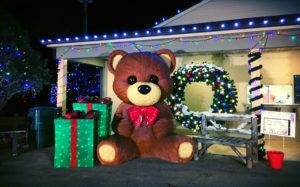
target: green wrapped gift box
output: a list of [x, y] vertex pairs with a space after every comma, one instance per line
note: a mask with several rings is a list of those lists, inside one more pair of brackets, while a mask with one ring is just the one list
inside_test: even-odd
[[74, 111], [79, 110], [77, 111], [82, 111], [86, 113], [91, 110], [94, 110], [99, 112], [99, 116], [97, 128], [98, 140], [97, 139], [98, 142], [104, 138], [108, 137], [111, 133], [111, 120], [112, 106], [112, 102], [106, 103], [87, 103], [81, 102], [83, 103], [76, 102], [71, 104]]
[[55, 138], [54, 153], [54, 167], [57, 168], [82, 167], [94, 167], [95, 147], [95, 128], [94, 130], [95, 124], [95, 119], [66, 119], [61, 117], [54, 119]]

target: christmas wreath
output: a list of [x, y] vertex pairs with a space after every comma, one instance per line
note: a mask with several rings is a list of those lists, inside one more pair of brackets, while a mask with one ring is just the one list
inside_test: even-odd
[[209, 111], [215, 113], [232, 113], [236, 111], [237, 99], [237, 91], [233, 80], [230, 80], [229, 75], [225, 70], [220, 67], [208, 63], [196, 64], [192, 64], [194, 63], [184, 65], [174, 72], [171, 77], [173, 81], [173, 90], [171, 95], [166, 101], [170, 107], [172, 112], [174, 115], [176, 120], [183, 126], [194, 130], [199, 132], [200, 128], [201, 119], [200, 112], [190, 111], [188, 107], [185, 104], [185, 88], [187, 84], [191, 84], [193, 82], [204, 82], [212, 87], [212, 91], [214, 92], [212, 104], [211, 105]]

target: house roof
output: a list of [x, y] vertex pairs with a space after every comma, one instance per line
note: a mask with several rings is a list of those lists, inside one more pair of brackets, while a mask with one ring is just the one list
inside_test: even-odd
[[52, 40], [52, 39], [41, 42], [49, 47], [56, 48], [56, 58], [80, 58], [106, 56], [115, 48], [121, 48], [129, 52], [140, 50], [155, 50], [159, 48], [166, 47], [176, 52], [194, 52], [236, 50], [242, 50], [254, 47], [264, 48], [293, 47], [299, 47], [300, 25], [300, 0], [294, 0], [285, 1], [275, 0], [254, 0], [250, 1], [244, 0], [204, 0], [199, 3], [154, 27], [143, 31], [105, 35], [86, 36]]
[[300, 0], [291, 0], [287, 1], [279, 0], [251, 0], [253, 1], [245, 0], [204, 0], [199, 3], [195, 5], [175, 16], [155, 26], [155, 28], [164, 27], [193, 24], [214, 22], [218, 21], [233, 20], [243, 19], [247, 18], [264, 17], [283, 15], [296, 14], [300, 14]]

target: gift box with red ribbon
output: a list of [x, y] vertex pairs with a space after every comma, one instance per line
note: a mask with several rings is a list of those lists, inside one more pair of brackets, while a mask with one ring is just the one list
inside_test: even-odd
[[99, 116], [97, 128], [97, 134], [98, 142], [104, 138], [108, 137], [111, 133], [111, 119], [112, 107], [112, 103], [111, 98], [107, 97], [100, 99], [97, 97], [86, 97], [78, 100], [78, 102], [72, 103], [72, 109], [78, 111], [82, 111], [86, 113], [91, 110], [99, 112]]
[[57, 168], [90, 167], [94, 166], [96, 138], [95, 140], [95, 128], [97, 125], [97, 113], [92, 111], [85, 115], [81, 112], [77, 111], [73, 111], [68, 113], [63, 117], [55, 118], [54, 121], [55, 136], [54, 155], [54, 167]]

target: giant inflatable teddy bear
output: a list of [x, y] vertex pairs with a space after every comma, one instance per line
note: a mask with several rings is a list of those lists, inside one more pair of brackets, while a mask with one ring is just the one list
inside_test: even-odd
[[99, 143], [97, 147], [97, 156], [102, 165], [117, 165], [138, 157], [142, 158], [151, 157], [160, 159], [176, 163], [185, 163], [189, 161], [193, 158], [194, 146], [192, 138], [188, 136], [176, 134], [174, 131], [176, 125], [172, 114], [169, 107], [164, 101], [171, 94], [173, 84], [170, 75], [173, 71], [176, 64], [176, 60], [173, 52], [167, 49], [162, 49], [155, 52], [138, 52], [130, 53], [120, 50], [116, 50], [111, 53], [108, 59], [108, 69], [114, 76], [113, 85], [113, 89], [115, 93], [122, 101], [116, 110], [112, 122], [112, 127], [114, 134]]

